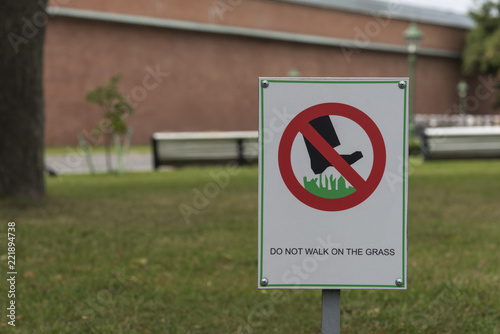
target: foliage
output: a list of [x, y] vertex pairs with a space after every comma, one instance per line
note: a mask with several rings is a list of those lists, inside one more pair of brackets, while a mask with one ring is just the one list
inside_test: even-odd
[[[475, 22], [475, 27], [469, 31], [466, 37], [466, 45], [463, 54], [463, 69], [464, 73], [469, 75], [477, 71], [483, 74], [488, 74], [498, 78], [500, 75], [500, 0], [485, 0], [478, 10], [470, 13], [470, 15]], [[496, 108], [500, 107], [500, 95], [498, 95], [495, 105]]]
[[123, 94], [118, 91], [117, 85], [121, 79], [121, 75], [118, 74], [112, 77], [109, 83], [103, 86], [98, 87], [87, 94], [87, 101], [98, 105], [105, 110], [104, 118], [107, 122], [108, 127], [111, 133], [125, 134], [128, 129], [126, 122], [127, 115], [134, 114], [135, 110]]
[[[321, 333], [321, 291], [257, 290], [257, 167], [233, 169], [227, 182], [214, 181], [214, 175], [223, 175], [223, 168], [186, 168], [170, 172], [130, 173], [123, 179], [110, 174], [86, 175], [68, 175], [48, 179], [48, 196], [35, 207], [27, 208], [23, 202], [0, 201], [3, 215], [16, 223], [16, 239], [18, 271], [16, 311], [19, 318], [15, 328], [6, 327], [7, 317], [0, 321], [0, 328], [5, 327], [8, 333], [183, 333]], [[409, 192], [408, 291], [368, 290], [343, 290], [341, 300], [341, 333], [500, 333], [500, 277], [498, 269], [500, 245], [500, 208], [498, 202], [500, 170], [500, 161], [439, 161], [422, 164], [420, 160], [411, 158]], [[182, 203], [197, 207], [188, 224], [179, 210]], [[0, 249], [7, 250], [6, 224], [4, 220]], [[0, 272], [7, 273], [5, 252], [0, 258]], [[0, 298], [0, 308], [6, 310], [8, 298]], [[6, 291], [8, 282], [4, 279], [0, 284], [0, 291]], [[215, 193], [206, 185], [221, 185]], [[209, 189], [210, 197], [203, 195]]]
[[[105, 139], [106, 157], [106, 162], [108, 173], [112, 170], [110, 153], [111, 137], [114, 137], [116, 148], [119, 168], [119, 172], [122, 173], [124, 168], [123, 151], [123, 147], [127, 148], [130, 144], [131, 132], [128, 127], [126, 121], [128, 115], [134, 114], [135, 110], [123, 94], [119, 92], [117, 85], [121, 79], [121, 75], [115, 75], [110, 80], [108, 84], [98, 87], [87, 94], [87, 101], [98, 105], [104, 109], [104, 118], [98, 124], [95, 130], [99, 133], [103, 133]], [[120, 135], [126, 135], [122, 145]]]

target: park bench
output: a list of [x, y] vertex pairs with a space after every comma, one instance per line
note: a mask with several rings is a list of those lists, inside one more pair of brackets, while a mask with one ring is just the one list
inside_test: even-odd
[[173, 166], [216, 164], [232, 162], [234, 161], [240, 165], [252, 163], [256, 163], [258, 159], [258, 131], [228, 131], [226, 132], [157, 132], [152, 134], [153, 162], [155, 170], [164, 165]]
[[485, 158], [500, 158], [500, 126], [464, 126], [462, 127], [428, 127], [423, 129], [420, 134], [422, 142], [422, 153], [424, 160], [437, 159]]

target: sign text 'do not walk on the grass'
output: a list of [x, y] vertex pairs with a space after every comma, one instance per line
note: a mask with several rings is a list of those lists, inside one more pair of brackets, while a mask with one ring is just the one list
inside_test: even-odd
[[260, 78], [259, 209], [259, 288], [398, 288], [406, 288], [407, 132], [407, 79], [403, 78]]

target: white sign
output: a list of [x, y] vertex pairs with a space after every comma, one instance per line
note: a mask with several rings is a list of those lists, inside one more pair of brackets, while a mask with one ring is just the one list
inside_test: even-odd
[[408, 95], [408, 78], [260, 78], [259, 149], [259, 247], [258, 270], [259, 288], [368, 289], [405, 289], [407, 285], [407, 243]]

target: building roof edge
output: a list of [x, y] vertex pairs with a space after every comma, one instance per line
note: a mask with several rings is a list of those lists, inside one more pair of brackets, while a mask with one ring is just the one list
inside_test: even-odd
[[[390, 44], [377, 42], [359, 43], [359, 41], [339, 38], [279, 31], [204, 23], [170, 19], [97, 11], [48, 6], [47, 12], [50, 16], [54, 16], [125, 24], [129, 24], [190, 31], [195, 31], [205, 33], [211, 33], [232, 35], [300, 43], [341, 47], [345, 53], [357, 53], [361, 50], [366, 50], [407, 54], [407, 49], [404, 45]], [[417, 53], [421, 55], [454, 59], [461, 59], [461, 52], [447, 50], [427, 48], [421, 48]]]

